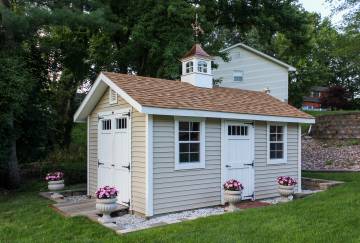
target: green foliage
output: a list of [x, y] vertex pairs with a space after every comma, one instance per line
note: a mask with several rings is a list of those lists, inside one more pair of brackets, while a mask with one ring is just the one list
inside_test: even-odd
[[[342, 33], [333, 27], [328, 19], [322, 20], [318, 15], [309, 13], [299, 6], [296, 0], [221, 1], [145, 0], [84, 0], [49, 1], [33, 0], [0, 1], [0, 107], [2, 112], [0, 116], [0, 167], [4, 167], [13, 148], [9, 146], [16, 140], [18, 158], [21, 163], [43, 160], [50, 157], [61, 164], [67, 161], [82, 161], [86, 157], [82, 155], [77, 158], [67, 154], [78, 151], [73, 147], [81, 141], [72, 141], [71, 133], [74, 127], [73, 115], [79, 104], [77, 93], [80, 87], [91, 84], [100, 71], [111, 71], [163, 78], [178, 79], [180, 75], [180, 67], [178, 59], [188, 51], [195, 41], [191, 27], [196, 11], [199, 16], [199, 21], [205, 32], [198, 40], [210, 54], [224, 56], [218, 50], [241, 41], [297, 67], [298, 71], [292, 75], [289, 86], [290, 102], [297, 106], [301, 105], [303, 95], [314, 85], [341, 85], [352, 94], [352, 108], [357, 109], [356, 94], [360, 92], [359, 77], [359, 36], [358, 21], [347, 21]], [[355, 10], [352, 19], [358, 20]], [[7, 129], [13, 124], [13, 128]]]

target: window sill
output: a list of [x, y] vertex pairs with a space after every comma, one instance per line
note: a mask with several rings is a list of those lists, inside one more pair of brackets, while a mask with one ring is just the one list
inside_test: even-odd
[[267, 164], [270, 165], [285, 164], [287, 164], [287, 161], [283, 159], [279, 160], [272, 160], [268, 159]]
[[199, 169], [205, 169], [205, 163], [200, 162], [198, 163], [192, 163], [176, 164], [175, 166], [175, 170], [182, 170]]

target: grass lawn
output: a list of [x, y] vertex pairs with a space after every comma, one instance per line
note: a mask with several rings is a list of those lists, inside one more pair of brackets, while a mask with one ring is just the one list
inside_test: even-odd
[[297, 200], [287, 204], [270, 206], [265, 208], [249, 209], [243, 212], [210, 217], [182, 223], [132, 233], [125, 235], [118, 235], [106, 228], [83, 217], [65, 218], [47, 206], [51, 202], [37, 196], [39, 185], [34, 186], [29, 183], [26, 188], [6, 196], [0, 194], [0, 242], [127, 242], [347, 242], [360, 241], [360, 173], [306, 173], [306, 176], [346, 181], [346, 184], [304, 199]]

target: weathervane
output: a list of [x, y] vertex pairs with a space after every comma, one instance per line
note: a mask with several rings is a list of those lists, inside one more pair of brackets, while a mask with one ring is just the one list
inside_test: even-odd
[[192, 23], [191, 25], [193, 29], [195, 36], [195, 37], [196, 43], [199, 35], [199, 34], [203, 34], [204, 32], [199, 23], [198, 22], [198, 16], [196, 12], [196, 14], [195, 23]]

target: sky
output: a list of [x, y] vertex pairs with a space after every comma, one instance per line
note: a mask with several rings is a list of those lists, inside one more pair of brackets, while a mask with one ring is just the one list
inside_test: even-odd
[[[331, 6], [324, 0], [299, 0], [299, 1], [307, 11], [320, 13], [319, 14], [323, 17], [321, 18], [327, 17], [331, 15]], [[342, 19], [342, 15], [340, 14], [338, 14], [331, 17], [331, 20], [334, 25], [336, 25], [340, 23]]]

